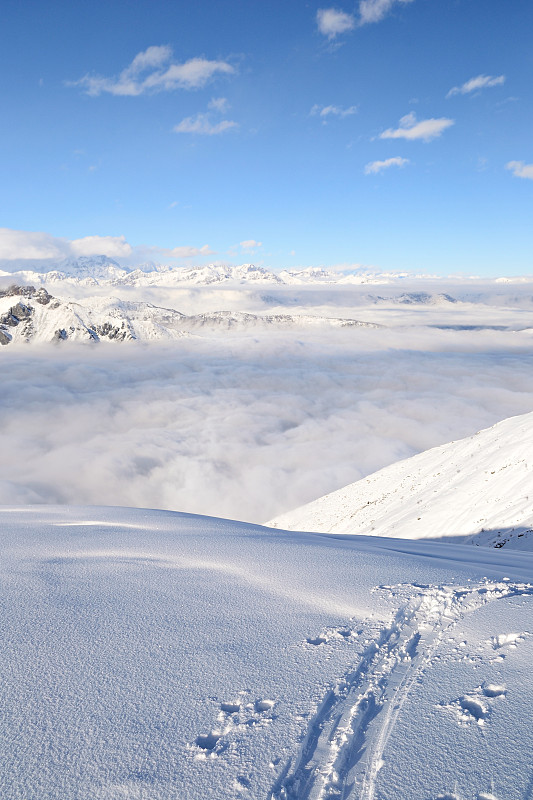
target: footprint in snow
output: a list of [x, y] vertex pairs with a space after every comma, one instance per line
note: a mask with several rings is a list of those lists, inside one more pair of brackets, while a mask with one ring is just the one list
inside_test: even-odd
[[498, 650], [508, 645], [510, 649], [515, 649], [519, 643], [523, 642], [527, 634], [523, 633], [510, 633], [506, 634], [502, 634], [492, 637], [491, 643], [494, 650]]
[[506, 697], [507, 691], [504, 686], [490, 683], [485, 683], [474, 690], [463, 695], [447, 704], [442, 704], [440, 708], [451, 710], [456, 714], [457, 722], [461, 725], [468, 725], [474, 723], [481, 727], [484, 726], [495, 706], [495, 701]]
[[361, 634], [363, 630], [358, 630], [356, 631], [346, 626], [342, 626], [337, 628], [328, 628], [319, 635], [315, 637], [307, 637], [306, 642], [311, 645], [318, 646], [327, 643], [332, 640], [352, 640]]
[[[259, 698], [252, 702], [245, 703], [244, 698], [240, 700], [225, 701], [220, 703], [219, 708], [218, 720], [220, 727], [207, 733], [200, 733], [195, 740], [195, 744], [200, 752], [196, 751], [196, 757], [201, 759], [214, 758], [221, 754], [229, 747], [232, 733], [236, 731], [243, 731], [251, 727], [257, 726], [261, 727], [270, 723], [275, 717], [273, 713], [276, 703], [275, 699]], [[240, 695], [247, 694], [241, 691]], [[241, 787], [247, 788], [244, 783]]]

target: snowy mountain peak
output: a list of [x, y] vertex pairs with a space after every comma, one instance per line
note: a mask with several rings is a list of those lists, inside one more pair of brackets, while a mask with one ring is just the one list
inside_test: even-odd
[[82, 256], [75, 258], [68, 258], [58, 264], [57, 272], [69, 277], [82, 278], [92, 278], [96, 280], [111, 280], [125, 276], [130, 270], [121, 267], [115, 260], [103, 255], [95, 256]]

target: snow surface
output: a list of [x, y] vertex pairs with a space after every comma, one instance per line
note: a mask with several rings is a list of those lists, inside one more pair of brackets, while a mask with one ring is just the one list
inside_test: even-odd
[[373, 537], [291, 533], [219, 519], [148, 510], [31, 506], [0, 509], [1, 562], [1, 739], [0, 796], [12, 800], [93, 799], [202, 800], [206, 798], [427, 800], [442, 798], [522, 800], [531, 796], [531, 771], [533, 695], [529, 687], [533, 644], [531, 620], [533, 555], [420, 541], [405, 541]]
[[404, 539], [460, 539], [471, 544], [533, 550], [533, 413], [507, 419], [470, 437], [435, 448], [396, 463], [350, 485], [273, 519], [268, 525], [285, 529], [340, 533], [367, 534]]

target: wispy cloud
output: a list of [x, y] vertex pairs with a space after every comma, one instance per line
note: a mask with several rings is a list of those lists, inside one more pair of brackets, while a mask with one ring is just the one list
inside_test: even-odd
[[459, 94], [464, 95], [483, 89], [503, 85], [506, 79], [505, 75], [495, 76], [480, 75], [470, 79], [460, 86], [453, 87], [446, 95], [447, 98]]
[[411, 162], [407, 159], [402, 157], [392, 157], [385, 160], [378, 160], [367, 164], [364, 169], [364, 174], [375, 174], [394, 166], [402, 167]]
[[243, 250], [247, 251], [251, 251], [257, 248], [262, 247], [262, 242], [251, 239], [249, 240], [245, 240], [240, 242], [240, 246]]
[[360, 14], [359, 24], [362, 25], [381, 21], [391, 10], [396, 3], [410, 3], [414, 0], [361, 0], [359, 4], [359, 16]]
[[226, 97], [220, 97], [216, 98], [212, 98], [208, 105], [208, 109], [216, 111], [220, 113], [223, 113], [229, 109], [230, 105]]
[[238, 123], [231, 120], [223, 120], [213, 123], [208, 113], [199, 113], [193, 116], [185, 118], [177, 125], [172, 129], [177, 133], [183, 133], [205, 135], [216, 135], [221, 134], [230, 130], [238, 128]]
[[316, 19], [319, 32], [324, 35], [329, 39], [333, 39], [338, 35], [354, 29], [356, 24], [354, 16], [341, 10], [332, 8], [326, 9], [319, 9], [316, 15]]
[[239, 127], [238, 123], [232, 120], [225, 119], [217, 122], [212, 121], [213, 115], [222, 114], [230, 108], [228, 100], [224, 97], [212, 98], [208, 105], [208, 112], [200, 112], [195, 115], [185, 118], [173, 128], [174, 132], [179, 133], [206, 135], [210, 136], [222, 134], [230, 130], [234, 130]]
[[533, 164], [526, 164], [522, 161], [511, 161], [506, 164], [506, 168], [512, 171], [513, 175], [517, 177], [529, 179], [533, 180]]
[[317, 115], [323, 118], [330, 116], [336, 116], [342, 118], [356, 114], [359, 108], [356, 105], [345, 108], [333, 105], [323, 106], [315, 104], [312, 108], [310, 112], [311, 115]]
[[203, 87], [217, 74], [235, 74], [235, 68], [226, 61], [212, 60], [199, 57], [190, 59], [183, 63], [173, 62], [173, 51], [168, 45], [150, 47], [135, 56], [132, 62], [116, 76], [108, 77], [87, 74], [78, 80], [66, 82], [68, 86], [82, 88], [88, 95], [95, 96], [105, 93], [122, 96], [137, 96], [142, 94], [181, 89], [195, 89]]
[[448, 128], [454, 124], [454, 120], [446, 118], [434, 118], [418, 121], [413, 111], [400, 119], [399, 127], [395, 129], [388, 129], [381, 133], [379, 138], [384, 139], [396, 139], [401, 138], [409, 140], [421, 140], [427, 142], [438, 137]]

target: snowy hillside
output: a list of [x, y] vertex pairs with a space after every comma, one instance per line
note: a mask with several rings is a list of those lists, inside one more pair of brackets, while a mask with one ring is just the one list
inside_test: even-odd
[[512, 800], [530, 797], [533, 700], [529, 687], [533, 653], [532, 608], [533, 555], [429, 543], [358, 537], [287, 533], [225, 520], [138, 509], [32, 506], [0, 509], [0, 566], [2, 695], [0, 792], [8, 800], [73, 798], [107, 800], [231, 800], [371, 800]]
[[0, 345], [16, 342], [91, 341], [106, 340], [120, 342], [131, 340], [147, 341], [176, 339], [190, 332], [196, 333], [222, 330], [245, 331], [251, 328], [339, 328], [379, 328], [379, 325], [348, 319], [327, 318], [308, 315], [257, 315], [238, 312], [217, 312], [188, 316], [174, 310], [157, 307], [149, 303], [123, 301], [116, 298], [91, 297], [79, 302], [55, 298], [42, 287], [36, 290], [33, 286], [14, 286], [0, 291]]
[[479, 545], [533, 550], [533, 413], [507, 419], [471, 437], [435, 448], [394, 464], [344, 488], [320, 498], [302, 507], [279, 516], [267, 524], [292, 530], [363, 534], [408, 539], [456, 539]]

